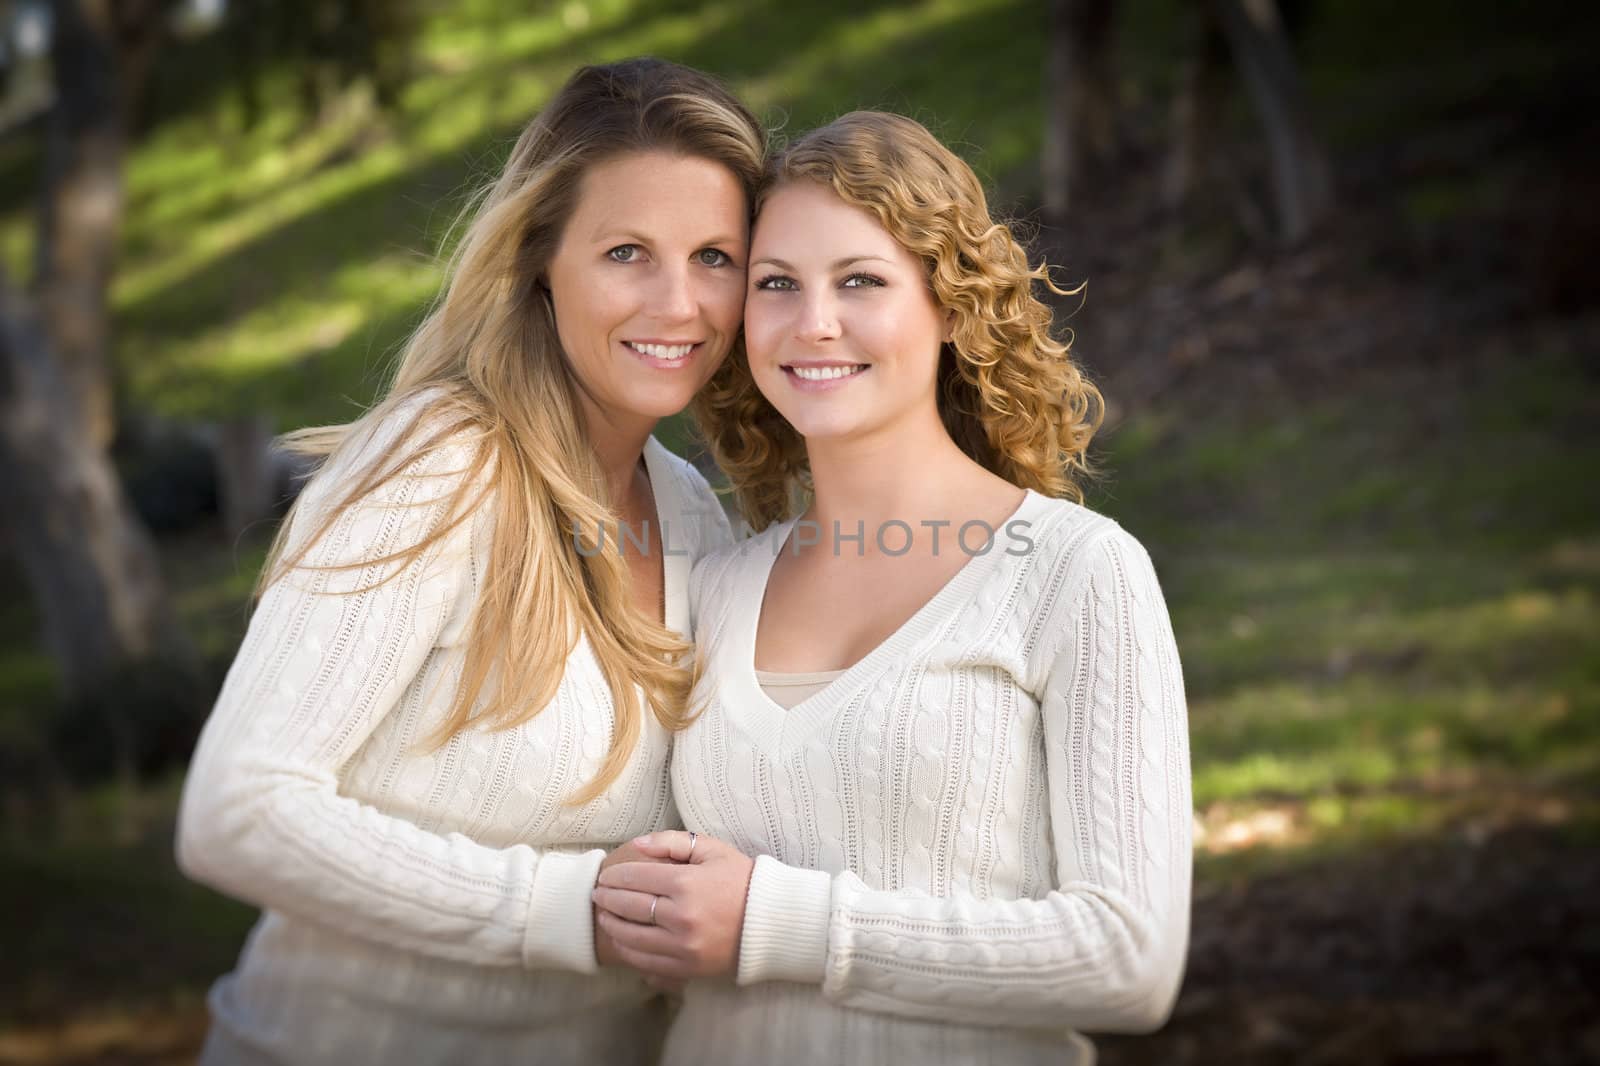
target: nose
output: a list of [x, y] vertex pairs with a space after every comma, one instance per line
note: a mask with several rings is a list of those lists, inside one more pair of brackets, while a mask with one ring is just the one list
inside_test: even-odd
[[837, 311], [829, 293], [823, 292], [809, 296], [805, 301], [797, 322], [796, 339], [813, 344], [837, 339], [840, 332]]
[[684, 322], [694, 319], [698, 312], [698, 301], [689, 271], [682, 267], [676, 268], [670, 267], [660, 271], [655, 309], [657, 317], [669, 322]]

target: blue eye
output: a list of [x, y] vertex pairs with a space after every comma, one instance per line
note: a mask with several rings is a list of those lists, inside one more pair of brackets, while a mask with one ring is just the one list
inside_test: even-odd
[[606, 256], [616, 262], [622, 263], [631, 262], [638, 258], [640, 251], [637, 245], [626, 244], [618, 246], [607, 251]]
[[851, 275], [844, 279], [843, 286], [851, 288], [868, 287], [882, 287], [886, 284], [882, 279], [872, 275], [859, 273]]
[[695, 260], [701, 265], [711, 267], [720, 267], [730, 265], [733, 261], [731, 256], [719, 249], [708, 248], [696, 253]]

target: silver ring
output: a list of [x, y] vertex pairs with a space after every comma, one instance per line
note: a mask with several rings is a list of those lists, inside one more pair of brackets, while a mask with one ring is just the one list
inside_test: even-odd
[[657, 925], [656, 916], [656, 911], [660, 898], [659, 894], [652, 897], [652, 904], [650, 909], [649, 920], [649, 925]]
[[697, 841], [697, 833], [694, 831], [689, 831], [689, 848], [686, 857], [685, 862], [692, 861], [692, 857]]

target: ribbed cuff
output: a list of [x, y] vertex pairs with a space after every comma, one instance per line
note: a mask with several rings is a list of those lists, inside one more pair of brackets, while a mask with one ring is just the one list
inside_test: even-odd
[[741, 985], [774, 980], [818, 984], [824, 978], [832, 897], [832, 876], [825, 872], [790, 867], [767, 855], [756, 858], [749, 889], [740, 946], [737, 981]]
[[547, 852], [541, 856], [536, 866], [523, 942], [523, 959], [528, 968], [557, 969], [592, 974], [598, 969], [594, 948], [592, 894], [605, 852], [597, 849], [578, 854]]

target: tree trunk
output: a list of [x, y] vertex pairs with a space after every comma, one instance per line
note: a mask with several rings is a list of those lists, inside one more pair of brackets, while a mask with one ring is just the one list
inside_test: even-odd
[[1265, 134], [1270, 158], [1273, 198], [1282, 238], [1291, 245], [1303, 239], [1326, 213], [1331, 201], [1331, 181], [1328, 160], [1312, 128], [1309, 112], [1291, 49], [1272, 0], [1214, 0], [1212, 8], [1227, 39], [1235, 65], [1245, 85]]
[[1046, 217], [1057, 224], [1066, 220], [1072, 191], [1093, 165], [1108, 163], [1116, 153], [1118, 99], [1111, 48], [1115, 9], [1114, 0], [1051, 0], [1046, 83], [1047, 116], [1042, 159], [1043, 206]]
[[98, 447], [108, 447], [115, 434], [115, 408], [109, 349], [107, 295], [124, 198], [122, 168], [126, 135], [119, 91], [112, 17], [106, 0], [59, 0], [54, 6], [52, 53], [57, 93], [49, 127], [36, 252], [36, 291], [42, 323], [59, 364], [75, 417]]
[[1169, 211], [1180, 211], [1200, 186], [1204, 185], [1214, 152], [1217, 133], [1220, 127], [1228, 78], [1227, 43], [1215, 21], [1200, 10], [1191, 27], [1193, 42], [1182, 72], [1171, 115], [1171, 143], [1162, 181], [1163, 206]]
[[135, 771], [141, 700], [156, 699], [168, 715], [193, 700], [197, 663], [168, 606], [153, 545], [132, 512], [106, 450], [115, 429], [107, 296], [124, 202], [122, 167], [133, 104], [163, 26], [161, 0], [56, 0], [52, 48], [57, 99], [51, 118], [36, 244], [37, 278], [32, 301], [0, 271], [0, 491], [9, 538], [40, 614], [45, 646], [57, 665], [61, 690], [77, 721], [94, 723], [88, 741], [110, 754], [110, 763], [126, 782]]
[[45, 645], [59, 667], [62, 690], [70, 701], [95, 697], [124, 670], [157, 659], [188, 659], [187, 646], [173, 622], [159, 575], [154, 547], [133, 515], [107, 455], [90, 436], [70, 384], [37, 321], [13, 287], [0, 276], [0, 484], [11, 541], [42, 617]]

